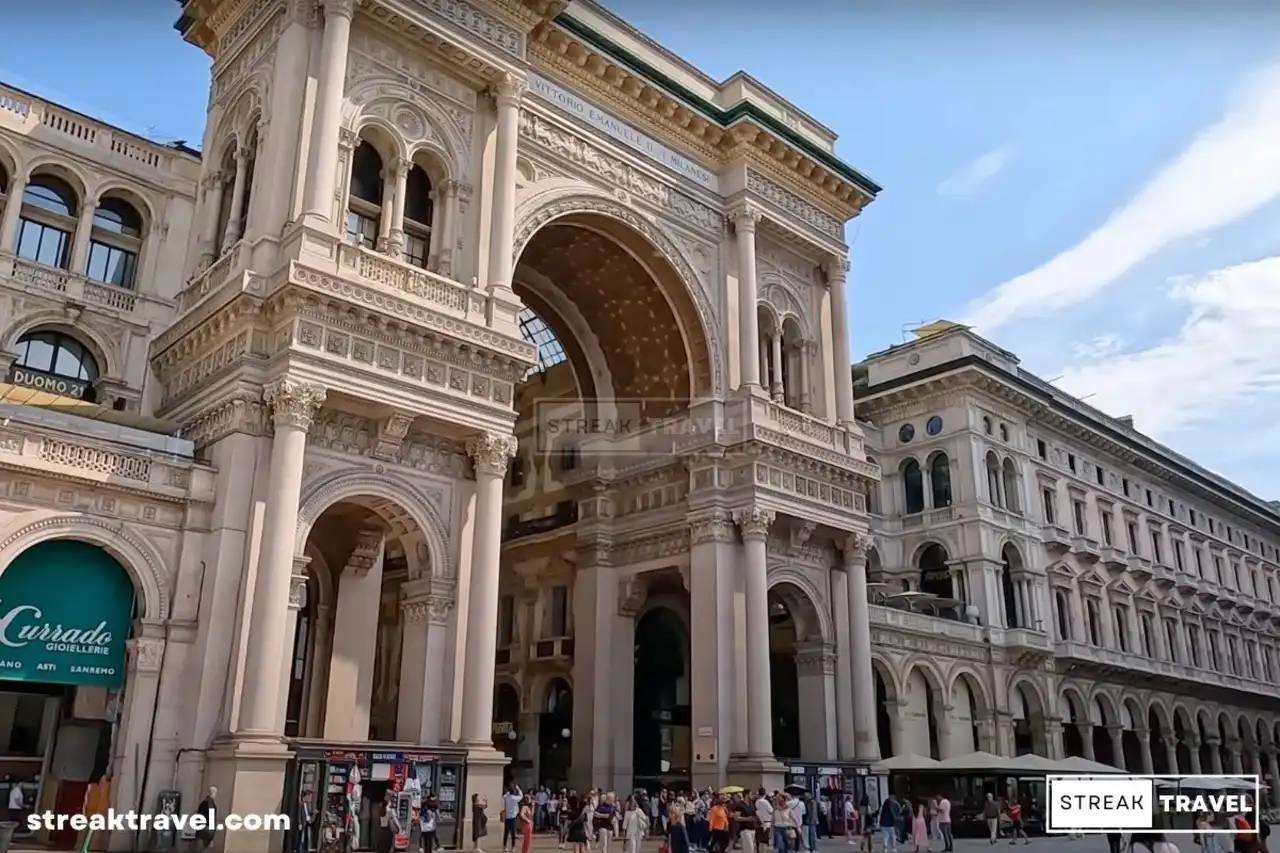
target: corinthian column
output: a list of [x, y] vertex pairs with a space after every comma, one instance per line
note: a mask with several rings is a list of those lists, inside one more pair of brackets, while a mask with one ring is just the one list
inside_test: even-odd
[[831, 258], [827, 265], [827, 275], [831, 298], [831, 314], [833, 345], [833, 364], [835, 388], [837, 421], [841, 424], [850, 425], [854, 424], [854, 411], [848, 321], [848, 309], [846, 285], [847, 261], [843, 258]]
[[467, 442], [467, 451], [474, 463], [476, 483], [475, 516], [465, 649], [465, 674], [462, 708], [461, 737], [463, 744], [470, 746], [490, 746], [492, 742], [491, 727], [493, 704], [495, 658], [497, 641], [503, 482], [509, 462], [515, 455], [517, 444], [514, 436], [486, 432]]
[[866, 569], [867, 551], [871, 544], [871, 538], [864, 534], [853, 534], [846, 541], [843, 555], [848, 581], [848, 598], [850, 633], [849, 653], [846, 665], [850, 666], [853, 698], [854, 738], [856, 758], [873, 761], [880, 759], [875, 700], [876, 696], [871, 656], [871, 641]]
[[734, 519], [740, 529], [744, 545], [743, 569], [744, 573], [746, 632], [748, 671], [747, 695], [748, 715], [748, 755], [754, 759], [773, 759], [771, 690], [769, 648], [767, 561], [766, 545], [768, 529], [775, 517], [774, 512], [757, 506], [735, 511]]
[[510, 289], [513, 278], [516, 180], [517, 176], [517, 149], [519, 129], [519, 108], [526, 86], [522, 79], [509, 74], [493, 86], [491, 92], [497, 107], [497, 122], [493, 206], [489, 244], [488, 281], [490, 288]]
[[740, 387], [760, 387], [761, 381], [758, 353], [761, 345], [758, 326], [758, 292], [757, 287], [755, 230], [761, 216], [754, 208], [744, 206], [730, 214], [735, 230], [739, 256], [738, 261], [738, 282]]
[[327, 396], [324, 388], [283, 377], [264, 387], [264, 399], [273, 411], [275, 427], [269, 474], [269, 482], [247, 644], [239, 729], [245, 733], [274, 734], [277, 720], [276, 708], [284, 659], [293, 571], [295, 538], [307, 434], [313, 418]]
[[324, 23], [311, 136], [304, 187], [304, 217], [318, 224], [330, 224], [333, 210], [333, 195], [337, 174], [338, 148], [351, 22], [354, 11], [354, 0], [323, 0]]

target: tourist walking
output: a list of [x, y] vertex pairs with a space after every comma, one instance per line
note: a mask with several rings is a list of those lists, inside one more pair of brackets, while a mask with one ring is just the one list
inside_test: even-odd
[[504, 822], [502, 844], [502, 851], [515, 851], [517, 837], [517, 821], [523, 797], [519, 787], [512, 783], [507, 789], [503, 796], [503, 812]]
[[995, 801], [993, 794], [988, 793], [983, 808], [983, 817], [986, 822], [989, 836], [989, 844], [993, 845], [997, 843], [999, 832], [999, 822], [1001, 810], [998, 802]]
[[952, 803], [945, 795], [939, 795], [936, 802], [937, 818], [937, 825], [943, 844], [943, 853], [954, 853], [954, 840], [951, 815]]
[[925, 803], [921, 803], [916, 806], [911, 828], [911, 839], [915, 853], [926, 853], [931, 850], [928, 831], [927, 810]]
[[528, 796], [524, 796], [518, 814], [518, 820], [521, 839], [521, 853], [530, 853], [534, 827], [533, 800]]
[[471, 800], [471, 830], [473, 849], [478, 853], [482, 853], [481, 846], [481, 839], [487, 835], [487, 816], [486, 811], [488, 806], [487, 799], [479, 794], [473, 794]]
[[648, 820], [644, 812], [640, 809], [635, 797], [633, 796], [628, 798], [621, 822], [621, 831], [625, 844], [625, 853], [639, 853], [640, 848], [648, 829]]
[[898, 834], [898, 825], [901, 815], [901, 808], [896, 799], [896, 795], [890, 794], [881, 805], [878, 824], [880, 829], [883, 850], [887, 853], [897, 850]]

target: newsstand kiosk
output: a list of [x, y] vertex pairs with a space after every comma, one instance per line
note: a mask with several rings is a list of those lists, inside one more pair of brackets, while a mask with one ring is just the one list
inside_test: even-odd
[[[465, 751], [456, 749], [392, 743], [377, 744], [365, 743], [353, 744], [301, 739], [290, 742], [295, 753], [286, 779], [285, 802], [292, 822], [286, 849], [322, 853], [375, 850], [380, 806], [390, 792], [404, 827], [409, 828], [411, 811], [415, 804], [433, 797], [438, 805], [437, 840], [442, 849], [461, 848], [468, 811], [460, 801], [465, 789]], [[313, 815], [311, 822], [303, 820], [304, 810]], [[299, 845], [299, 834], [305, 835], [306, 845]]]
[[843, 810], [836, 808], [847, 797], [851, 797], [855, 808], [860, 804], [863, 794], [867, 795], [870, 808], [873, 812], [879, 809], [886, 786], [885, 777], [873, 775], [869, 763], [845, 763], [801, 764], [797, 762], [789, 762], [785, 776], [787, 785], [803, 787], [819, 801], [826, 799], [832, 803], [830, 832], [834, 835], [843, 835], [845, 831]]

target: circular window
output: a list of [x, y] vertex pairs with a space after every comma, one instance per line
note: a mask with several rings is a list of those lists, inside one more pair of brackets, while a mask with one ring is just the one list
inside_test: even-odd
[[943, 419], [939, 416], [931, 416], [926, 423], [926, 431], [929, 436], [936, 436], [943, 430]]
[[901, 443], [909, 443], [914, 437], [915, 433], [914, 426], [910, 424], [903, 424], [899, 431], [898, 436]]

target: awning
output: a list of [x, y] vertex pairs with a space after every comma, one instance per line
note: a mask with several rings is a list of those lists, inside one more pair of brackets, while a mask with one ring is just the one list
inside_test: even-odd
[[939, 762], [931, 758], [911, 753], [904, 753], [877, 762], [872, 768], [872, 772], [881, 773], [932, 770], [939, 768]]
[[1009, 757], [999, 756], [982, 751], [956, 756], [943, 760], [937, 765], [936, 769], [942, 771], [950, 771], [958, 773], [988, 773], [997, 774], [1014, 771], [1016, 759]]
[[179, 430], [179, 425], [170, 421], [142, 416], [131, 412], [119, 411], [105, 406], [22, 386], [0, 382], [0, 404], [27, 406], [163, 435], [174, 436]]

